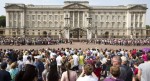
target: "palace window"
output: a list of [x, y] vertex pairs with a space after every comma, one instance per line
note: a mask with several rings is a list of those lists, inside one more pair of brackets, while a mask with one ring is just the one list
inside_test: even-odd
[[112, 22], [112, 29], [114, 26], [115, 22]]
[[95, 15], [95, 20], [99, 19], [97, 17], [99, 16]]
[[46, 15], [44, 15], [44, 20], [46, 20]]
[[9, 16], [9, 20], [12, 20], [12, 16], [10, 12]]
[[106, 20], [110, 19], [109, 18], [108, 14], [106, 17]]
[[55, 27], [58, 27], [58, 22], [55, 22]]
[[134, 17], [133, 13], [131, 16], [131, 21], [133, 21]]
[[14, 27], [16, 27], [16, 21], [14, 21]]
[[138, 17], [137, 13], [135, 16], [135, 21], [137, 21]]
[[127, 19], [126, 18], [126, 16], [123, 16], [123, 20]]
[[38, 15], [38, 20], [40, 20], [41, 19], [41, 15]]
[[21, 18], [21, 15], [19, 13], [18, 15], [18, 20], [22, 19]]
[[135, 25], [136, 28], [138, 26], [138, 22], [136, 22]]
[[126, 22], [123, 22], [123, 29], [126, 25]]
[[140, 27], [142, 27], [142, 21], [140, 24]]
[[40, 32], [38, 32], [38, 35], [40, 35]]
[[118, 16], [118, 20], [120, 20], [120, 16]]
[[103, 20], [103, 15], [101, 15], [101, 20]]
[[46, 21], [45, 23], [44, 21], [44, 27], [48, 26], [47, 25]]
[[29, 15], [27, 15], [27, 20], [29, 20]]
[[103, 22], [101, 22], [101, 27], [103, 27]]
[[32, 35], [34, 35], [34, 32], [32, 32]]
[[117, 26], [120, 27], [120, 23], [119, 21]]
[[35, 15], [32, 15], [32, 20], [35, 20]]
[[32, 21], [32, 27], [35, 27], [35, 23], [36, 22]]
[[13, 18], [14, 16], [14, 20], [16, 20], [16, 14], [14, 12]]
[[63, 20], [63, 15], [61, 15], [61, 20]]
[[112, 20], [114, 20], [114, 16], [112, 16]]
[[21, 22], [20, 23], [19, 21], [18, 26], [21, 27]]
[[131, 27], [133, 27], [133, 22], [131, 22]]
[[10, 20], [9, 25], [10, 26], [12, 26], [12, 22]]
[[106, 22], [106, 27], [108, 27], [109, 26], [109, 22]]
[[52, 15], [49, 15], [49, 20], [52, 20]]
[[49, 27], [52, 27], [52, 22], [49, 22]]
[[142, 20], [143, 15], [141, 13], [140, 18], [141, 22]]

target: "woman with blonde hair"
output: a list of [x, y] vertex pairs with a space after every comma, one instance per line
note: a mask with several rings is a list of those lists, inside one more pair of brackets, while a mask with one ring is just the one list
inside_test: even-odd
[[17, 63], [15, 62], [14, 62], [10, 65], [10, 69], [9, 72], [11, 76], [11, 78], [12, 80], [10, 81], [15, 81], [16, 74], [20, 71], [19, 70], [17, 67]]

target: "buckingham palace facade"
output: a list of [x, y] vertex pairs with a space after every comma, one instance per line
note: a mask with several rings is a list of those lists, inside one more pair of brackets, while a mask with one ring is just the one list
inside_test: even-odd
[[23, 37], [34, 36], [50, 36], [56, 38], [77, 39], [82, 39], [105, 38], [127, 37], [133, 37], [138, 38], [146, 36], [145, 22], [146, 20], [146, 12], [147, 8], [146, 4], [130, 4], [126, 6], [122, 5], [116, 6], [91, 6], [88, 1], [64, 1], [64, 5], [38, 5], [28, 4], [30, 5], [20, 4], [6, 3], [5, 7], [6, 11], [6, 24], [5, 35], [8, 36], [19, 36]]

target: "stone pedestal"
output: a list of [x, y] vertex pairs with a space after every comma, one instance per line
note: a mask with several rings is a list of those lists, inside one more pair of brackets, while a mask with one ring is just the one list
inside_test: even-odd
[[87, 39], [90, 40], [92, 35], [91, 31], [89, 31], [91, 30], [87, 28]]

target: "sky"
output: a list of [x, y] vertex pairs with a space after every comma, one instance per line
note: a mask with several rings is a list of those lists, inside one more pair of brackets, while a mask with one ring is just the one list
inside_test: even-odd
[[147, 4], [147, 9], [148, 7], [146, 17], [146, 25], [150, 25], [150, 8], [149, 10], [150, 6], [150, 0], [0, 0], [0, 16], [2, 15], [6, 15], [5, 10], [5, 3], [20, 3], [27, 4], [42, 5], [63, 5], [64, 3], [64, 1], [89, 1], [90, 6], [91, 5], [104, 6], [114, 6], [121, 5], [125, 5], [125, 6], [129, 4]]

